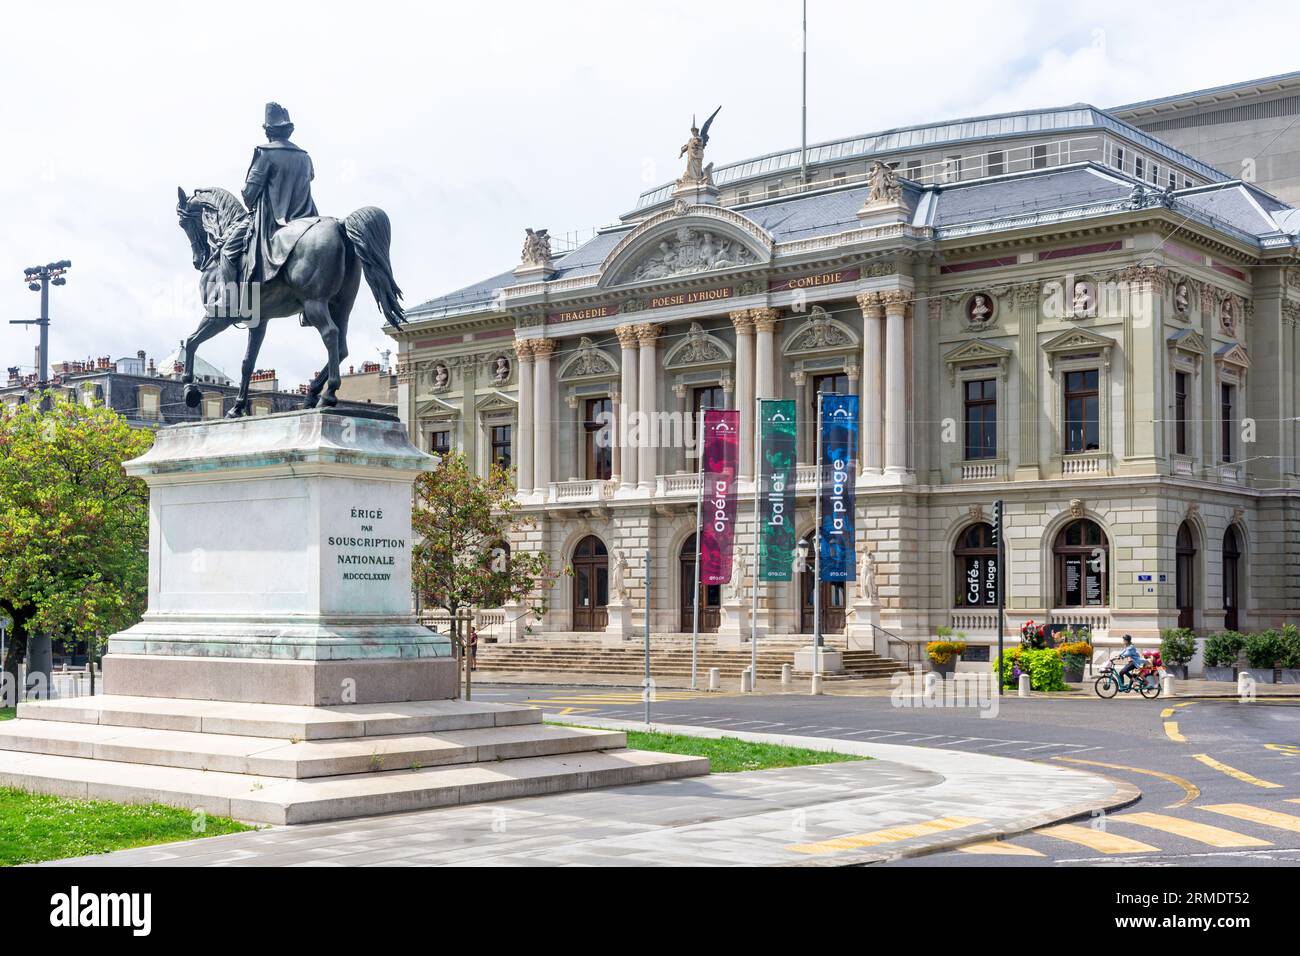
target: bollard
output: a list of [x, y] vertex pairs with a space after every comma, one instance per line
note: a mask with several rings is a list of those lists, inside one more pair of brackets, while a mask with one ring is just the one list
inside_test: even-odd
[[1162, 696], [1167, 697], [1172, 697], [1176, 696], [1175, 689], [1175, 678], [1171, 675], [1167, 674], [1163, 677], [1162, 684]]
[[715, 692], [720, 690], [720, 669], [716, 667], [709, 668], [709, 691]]
[[784, 685], [790, 685], [792, 678], [792, 665], [789, 663], [783, 663], [781, 671], [781, 683]]
[[741, 693], [753, 692], [753, 685], [752, 672], [748, 666], [742, 671], [741, 680]]
[[1030, 674], [1022, 674], [1019, 676], [1018, 689], [1018, 696], [1022, 698], [1027, 698], [1030, 696], [1031, 684]]
[[822, 674], [813, 674], [811, 678], [810, 687], [810, 695], [822, 695]]

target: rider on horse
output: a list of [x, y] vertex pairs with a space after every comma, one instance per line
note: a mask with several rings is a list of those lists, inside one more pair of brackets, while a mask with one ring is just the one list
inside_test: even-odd
[[[289, 140], [294, 128], [287, 110], [278, 103], [266, 103], [264, 129], [269, 142], [256, 148], [247, 173], [242, 197], [251, 214], [238, 222], [222, 245], [220, 256], [220, 307], [223, 315], [229, 315], [241, 304], [234, 294], [251, 289], [253, 283], [264, 283], [273, 280], [285, 261], [273, 251], [271, 240], [277, 230], [293, 220], [319, 216], [309, 188], [315, 172], [309, 155]], [[241, 314], [245, 314], [249, 302], [245, 293]]]

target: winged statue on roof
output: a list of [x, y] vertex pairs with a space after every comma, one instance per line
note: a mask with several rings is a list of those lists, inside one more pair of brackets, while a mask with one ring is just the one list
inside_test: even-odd
[[693, 184], [702, 184], [713, 185], [712, 174], [713, 164], [704, 165], [704, 154], [709, 138], [709, 130], [721, 107], [720, 105], [708, 118], [702, 127], [697, 127], [693, 116], [690, 139], [680, 148], [679, 157], [687, 156], [686, 169], [678, 181], [678, 185]]

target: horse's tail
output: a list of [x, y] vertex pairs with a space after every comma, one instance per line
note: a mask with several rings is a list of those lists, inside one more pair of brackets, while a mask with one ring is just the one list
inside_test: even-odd
[[400, 301], [402, 294], [393, 276], [389, 255], [391, 232], [390, 220], [381, 208], [366, 206], [353, 211], [343, 222], [345, 231], [362, 266], [364, 276], [385, 319], [396, 328], [400, 328], [405, 317]]

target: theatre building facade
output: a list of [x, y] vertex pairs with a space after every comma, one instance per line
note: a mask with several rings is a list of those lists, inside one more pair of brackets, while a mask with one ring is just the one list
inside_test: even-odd
[[[860, 395], [856, 503], [857, 581], [820, 586], [827, 639], [896, 656], [949, 625], [975, 646], [996, 642], [995, 590], [990, 586], [993, 501], [1006, 502], [1008, 640], [1026, 620], [1087, 626], [1101, 648], [1127, 633], [1150, 645], [1167, 626], [1245, 630], [1293, 619], [1300, 602], [1300, 477], [1296, 465], [1300, 300], [1296, 210], [1097, 109], [1076, 106], [898, 130], [812, 147], [802, 174], [797, 150], [706, 170], [642, 194], [633, 210], [572, 251], [553, 251], [545, 234], [530, 232], [517, 267], [411, 310], [409, 324], [399, 333], [398, 406], [415, 442], [431, 452], [462, 451], [480, 471], [498, 460], [515, 470], [519, 497], [536, 524], [510, 546], [546, 552], [560, 569], [540, 623], [509, 607], [487, 620], [501, 639], [637, 639], [644, 625], [649, 569], [651, 630], [664, 638], [691, 631], [698, 480], [693, 415], [706, 407], [740, 410], [738, 551], [731, 583], [702, 593], [700, 628], [723, 646], [750, 638], [755, 398], [795, 399], [799, 415], [795, 529], [805, 543], [813, 531], [815, 416], [818, 392]], [[797, 570], [790, 582], [759, 583], [756, 621], [760, 637], [791, 639], [812, 632], [813, 576]]]

